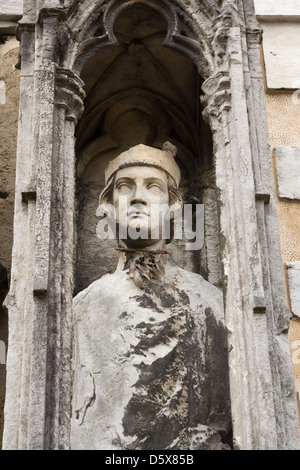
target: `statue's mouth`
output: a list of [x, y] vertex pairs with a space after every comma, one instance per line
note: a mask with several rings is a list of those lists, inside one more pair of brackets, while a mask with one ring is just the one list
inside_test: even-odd
[[130, 208], [128, 212], [128, 217], [138, 218], [141, 217], [148, 217], [148, 215], [149, 215], [147, 210], [142, 209]]

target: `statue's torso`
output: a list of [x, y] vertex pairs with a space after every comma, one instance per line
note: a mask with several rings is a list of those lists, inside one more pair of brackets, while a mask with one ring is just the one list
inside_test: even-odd
[[143, 290], [136, 287], [125, 271], [118, 271], [95, 282], [74, 299], [75, 332], [74, 341], [74, 374], [71, 449], [147, 449], [184, 448], [188, 433], [196, 434], [192, 430], [198, 427], [198, 439], [202, 431], [208, 433], [206, 426], [225, 431], [229, 424], [226, 343], [221, 292], [200, 276], [172, 266], [167, 272], [164, 283], [153, 283]]

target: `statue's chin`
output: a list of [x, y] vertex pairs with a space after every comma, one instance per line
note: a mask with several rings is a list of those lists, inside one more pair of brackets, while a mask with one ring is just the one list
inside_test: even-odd
[[[128, 248], [133, 248], [149, 247], [153, 245], [158, 244], [163, 245], [166, 241], [162, 239], [161, 235], [162, 229], [153, 228], [151, 234], [151, 228], [145, 220], [144, 218], [135, 218], [130, 221], [127, 227], [118, 225], [118, 238], [123, 241]], [[158, 236], [153, 236], [153, 234]]]
[[127, 239], [122, 241], [126, 246], [127, 248], [132, 249], [147, 249], [151, 250], [151, 249], [155, 250], [159, 250], [163, 248], [165, 244], [165, 240], [159, 240], [161, 239], [156, 240], [150, 239], [147, 240], [139, 239], [136, 240]]

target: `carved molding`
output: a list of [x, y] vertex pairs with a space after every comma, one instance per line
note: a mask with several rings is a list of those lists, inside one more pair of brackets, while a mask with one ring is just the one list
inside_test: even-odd
[[84, 103], [85, 93], [83, 89], [84, 84], [82, 80], [76, 75], [68, 69], [57, 68], [56, 73], [56, 78], [55, 101], [57, 106], [65, 107], [66, 111], [66, 119], [73, 119], [76, 125], [78, 120], [81, 116], [83, 112], [84, 108]]
[[215, 76], [211, 77], [203, 83], [202, 88], [204, 94], [201, 98], [202, 103], [204, 107], [203, 115], [206, 121], [215, 127], [214, 120], [215, 118], [219, 121], [222, 117], [223, 112], [231, 110], [231, 82], [230, 77], [228, 72], [222, 72], [218, 72]]
[[[146, 0], [130, 0], [125, 2], [121, 0], [116, 0], [109, 2], [105, 2], [101, 7], [101, 14], [100, 19], [102, 23], [103, 34], [93, 38], [95, 28], [99, 29], [99, 24], [87, 30], [86, 34], [88, 37], [83, 41], [77, 54], [77, 58], [74, 64], [75, 70], [81, 70], [85, 62], [97, 52], [104, 48], [119, 45], [114, 33], [114, 23], [117, 17], [129, 7], [139, 5], [150, 7], [161, 15], [165, 19], [168, 26], [168, 32], [163, 45], [187, 56], [194, 61], [199, 61], [199, 58], [202, 54], [201, 44], [198, 37], [194, 34], [194, 37], [188, 37], [185, 35], [181, 34], [182, 27], [176, 11], [168, 1], [163, 0], [159, 3]], [[207, 43], [205, 47], [207, 50]]]

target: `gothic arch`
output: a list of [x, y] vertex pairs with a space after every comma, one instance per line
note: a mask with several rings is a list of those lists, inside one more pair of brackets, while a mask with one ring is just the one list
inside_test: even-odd
[[82, 2], [70, 15], [68, 23], [74, 31], [77, 45], [68, 55], [72, 62], [68, 61], [69, 67], [80, 73], [85, 61], [100, 49], [118, 44], [113, 31], [114, 20], [126, 9], [138, 5], [144, 5], [155, 10], [164, 18], [168, 26], [168, 31], [163, 45], [189, 57], [201, 67], [203, 75], [209, 76], [213, 69], [213, 53], [210, 35], [216, 25], [218, 9], [209, 8], [210, 16], [204, 11], [198, 9], [197, 15], [190, 15], [188, 7], [181, 1], [160, 0], [160, 2], [144, 0], [113, 0], [115, 1], [97, 3], [91, 9], [90, 2]]

